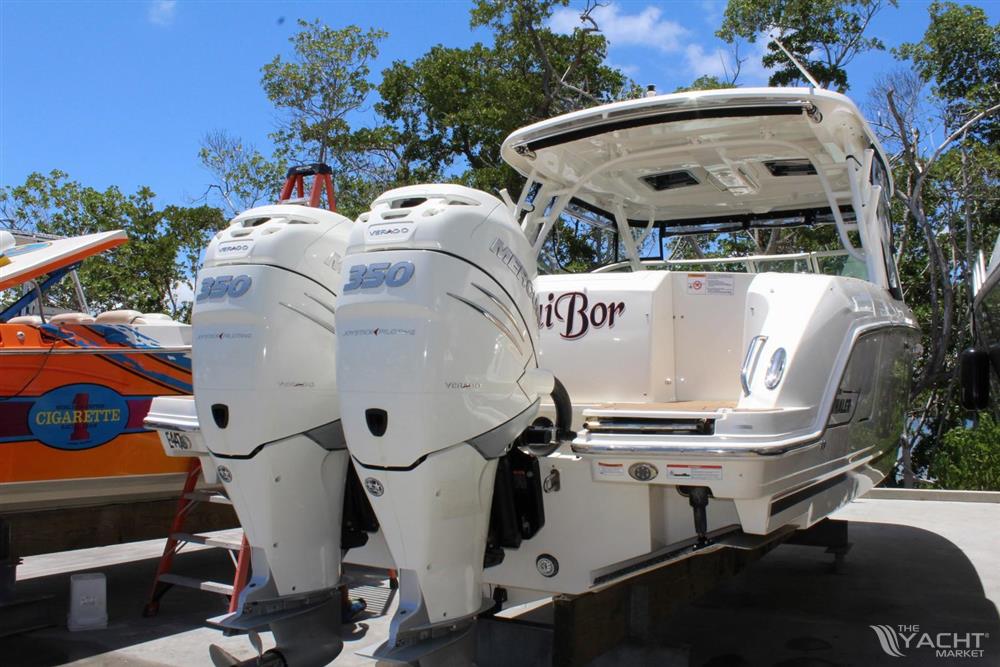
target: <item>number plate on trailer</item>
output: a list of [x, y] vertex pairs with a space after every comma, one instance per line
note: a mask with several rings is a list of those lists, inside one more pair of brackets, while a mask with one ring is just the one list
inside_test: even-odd
[[195, 456], [207, 454], [202, 434], [198, 431], [157, 430], [165, 455], [173, 457]]

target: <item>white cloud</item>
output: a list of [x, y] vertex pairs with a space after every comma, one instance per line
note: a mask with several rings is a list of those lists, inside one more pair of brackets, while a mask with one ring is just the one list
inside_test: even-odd
[[[644, 47], [661, 52], [681, 54], [684, 61], [673, 63], [668, 69], [695, 77], [710, 75], [723, 79], [732, 78], [736, 70], [736, 62], [732, 48], [706, 34], [704, 29], [690, 30], [679, 23], [665, 18], [660, 7], [650, 4], [632, 13], [613, 2], [596, 8], [590, 14], [612, 47], [633, 46]], [[737, 83], [744, 86], [765, 84], [771, 72], [760, 63], [769, 35], [761, 34], [754, 44], [742, 43], [739, 53], [741, 64]], [[569, 34], [575, 29], [589, 24], [580, 23], [580, 7], [559, 7], [553, 13], [548, 25], [555, 33]], [[715, 25], [720, 20], [724, 6], [721, 0], [699, 0], [696, 5], [706, 19]], [[642, 76], [640, 68], [635, 66], [617, 66], [631, 77]]]
[[[662, 18], [662, 11], [659, 7], [647, 6], [636, 14], [624, 14], [617, 5], [612, 3], [605, 6], [599, 6], [590, 14], [612, 46], [634, 45], [651, 47], [665, 52], [676, 52], [682, 49], [682, 40], [689, 31], [677, 22]], [[574, 28], [581, 27], [579, 10], [563, 6], [555, 11], [550, 20], [550, 28], [556, 33], [571, 33]]]
[[701, 44], [693, 43], [687, 45], [684, 50], [686, 62], [691, 73], [697, 76], [708, 75], [719, 77], [731, 76], [733, 70], [732, 65], [732, 58], [722, 47], [707, 51]]
[[176, 12], [176, 0], [155, 0], [148, 6], [147, 17], [150, 22], [156, 25], [167, 26], [173, 23]]
[[[725, 47], [718, 47], [707, 49], [699, 43], [690, 43], [684, 47], [685, 61], [690, 73], [695, 76], [709, 75], [721, 78], [732, 78], [736, 70], [735, 56], [732, 49]], [[743, 44], [739, 52], [740, 65], [737, 83], [741, 85], [765, 85], [772, 71], [763, 66], [762, 59], [765, 52], [766, 36], [762, 36], [753, 44]]]
[[701, 0], [700, 5], [702, 10], [705, 23], [714, 28], [720, 24], [723, 14], [723, 3], [718, 0]]
[[640, 73], [640, 66], [633, 64], [619, 64], [608, 62], [607, 65], [622, 72], [626, 75], [633, 78]]

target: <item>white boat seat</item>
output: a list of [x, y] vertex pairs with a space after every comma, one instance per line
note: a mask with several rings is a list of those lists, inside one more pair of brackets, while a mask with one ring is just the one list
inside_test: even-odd
[[108, 311], [98, 314], [95, 321], [99, 324], [134, 324], [136, 319], [142, 317], [142, 313], [135, 310], [115, 310]]
[[42, 324], [42, 320], [40, 316], [36, 315], [22, 315], [7, 320], [6, 324], [19, 324], [38, 325]]
[[70, 312], [66, 313], [61, 313], [48, 318], [48, 322], [55, 324], [87, 324], [95, 322], [95, 318], [87, 313], [77, 312]]
[[144, 313], [141, 317], [141, 321], [136, 321], [135, 324], [173, 324], [177, 323], [170, 316], [163, 313]]

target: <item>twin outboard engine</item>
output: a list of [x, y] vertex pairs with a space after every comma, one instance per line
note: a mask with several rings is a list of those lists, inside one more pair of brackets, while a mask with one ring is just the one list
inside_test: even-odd
[[410, 661], [417, 643], [425, 654], [430, 644], [450, 645], [478, 614], [494, 604], [482, 596], [482, 574], [498, 461], [537, 416], [540, 394], [552, 391], [553, 377], [536, 367], [537, 324], [533, 302], [534, 254], [508, 208], [494, 196], [456, 185], [422, 185], [396, 189], [383, 194], [354, 226], [343, 264], [342, 293], [337, 307], [337, 375], [344, 434], [400, 574], [401, 598], [386, 647], [376, 657]]
[[193, 382], [198, 421], [217, 473], [234, 505], [252, 549], [253, 576], [240, 599], [241, 611], [224, 623], [235, 629], [272, 629], [278, 647], [265, 655], [265, 663], [294, 666], [327, 665], [340, 651], [340, 599], [335, 593], [341, 574], [341, 517], [349, 459], [341, 426], [335, 370], [336, 346], [334, 311], [340, 289], [340, 264], [353, 223], [331, 211], [295, 205], [276, 205], [252, 209], [240, 215], [211, 241], [198, 277], [193, 314]]

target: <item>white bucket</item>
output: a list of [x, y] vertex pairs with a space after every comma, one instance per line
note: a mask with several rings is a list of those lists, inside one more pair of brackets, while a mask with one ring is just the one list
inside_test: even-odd
[[106, 628], [108, 623], [106, 597], [106, 576], [102, 573], [86, 573], [72, 575], [70, 583], [70, 610], [68, 616], [67, 626], [70, 631], [80, 631]]

